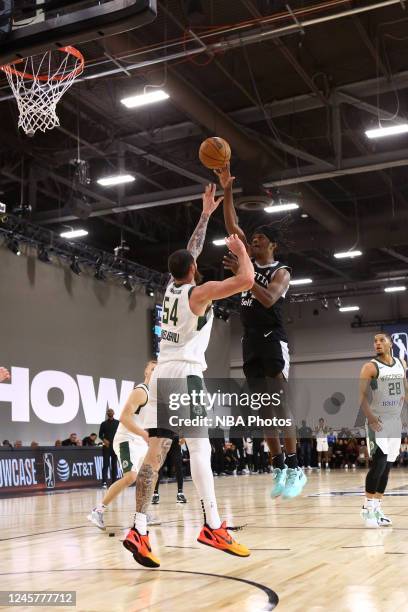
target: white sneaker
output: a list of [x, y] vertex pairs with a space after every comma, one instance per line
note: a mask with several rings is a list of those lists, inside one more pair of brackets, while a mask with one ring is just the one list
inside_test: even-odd
[[106, 530], [106, 528], [104, 522], [104, 513], [94, 508], [91, 512], [86, 518], [100, 529], [102, 530]]
[[379, 526], [377, 518], [375, 513], [373, 509], [368, 509], [364, 507], [363, 507], [361, 511], [361, 515], [364, 521], [365, 527], [368, 528], [379, 528]]
[[392, 526], [392, 520], [383, 513], [381, 506], [380, 506], [375, 509], [374, 513], [377, 519], [378, 524], [381, 528], [382, 527]]

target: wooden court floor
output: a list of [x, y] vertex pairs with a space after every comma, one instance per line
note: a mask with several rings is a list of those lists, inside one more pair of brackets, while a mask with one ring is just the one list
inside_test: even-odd
[[134, 489], [127, 490], [106, 515], [106, 524], [115, 537], [110, 537], [87, 522], [86, 515], [103, 493], [98, 490], [74, 491], [48, 495], [0, 500], [1, 547], [0, 562], [1, 590], [76, 590], [77, 608], [17, 608], [21, 610], [79, 610], [85, 612], [133, 612], [145, 610], [157, 612], [208, 610], [254, 611], [272, 609], [284, 612], [304, 611], [391, 612], [408, 608], [408, 469], [393, 469], [384, 508], [394, 521], [394, 527], [375, 530], [364, 529], [359, 514], [361, 497], [356, 496], [363, 482], [364, 470], [351, 471], [312, 472], [304, 496], [292, 501], [272, 501], [269, 497], [270, 475], [260, 475], [216, 478], [216, 488], [222, 516], [231, 524], [248, 526], [236, 536], [251, 548], [252, 554], [248, 559], [239, 559], [199, 545], [196, 541], [201, 522], [199, 504], [191, 481], [184, 487], [189, 502], [184, 507], [175, 503], [175, 484], [161, 485], [161, 503], [154, 508], [163, 525], [151, 527], [151, 543], [162, 564], [157, 571], [139, 567], [121, 544], [124, 530], [130, 524], [134, 505]]

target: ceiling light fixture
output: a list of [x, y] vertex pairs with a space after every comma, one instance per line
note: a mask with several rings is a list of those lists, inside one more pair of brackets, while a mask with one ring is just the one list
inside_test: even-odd
[[114, 175], [98, 179], [97, 182], [99, 185], [107, 187], [108, 186], [113, 186], [128, 183], [135, 181], [135, 177], [130, 174], [117, 174], [119, 175]]
[[348, 312], [357, 311], [360, 309], [359, 306], [355, 305], [351, 305], [353, 306], [349, 306], [339, 307], [339, 311], [342, 312]]
[[310, 284], [314, 281], [310, 278], [301, 278], [297, 279], [291, 279], [290, 281], [290, 285], [296, 286], [299, 285], [305, 285]]
[[80, 228], [81, 229], [75, 229], [77, 230], [72, 229], [69, 231], [64, 232], [60, 233], [60, 237], [68, 239], [72, 239], [85, 236], [88, 235], [88, 231]]
[[162, 101], [169, 98], [169, 95], [165, 91], [158, 89], [155, 90], [132, 96], [127, 97], [120, 100], [121, 103], [128, 108], [133, 108], [142, 106]]
[[406, 290], [406, 286], [390, 286], [384, 288], [384, 292], [389, 293], [397, 292], [401, 292]]
[[264, 211], [268, 213], [276, 213], [288, 211], [298, 209], [299, 205], [293, 202], [287, 202], [289, 203], [285, 203], [273, 204], [264, 208]]
[[386, 127], [381, 127], [374, 129], [366, 130], [365, 132], [366, 136], [370, 139], [380, 138], [390, 136], [406, 133], [408, 132], [408, 123], [403, 123], [399, 124]]
[[362, 255], [362, 252], [359, 250], [349, 250], [351, 251], [343, 252], [338, 252], [333, 255], [337, 259], [342, 259], [353, 258], [358, 257]]

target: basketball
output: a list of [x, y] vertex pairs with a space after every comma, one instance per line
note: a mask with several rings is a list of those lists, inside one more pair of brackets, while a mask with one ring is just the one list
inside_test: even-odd
[[199, 159], [204, 166], [210, 169], [218, 169], [222, 168], [230, 161], [231, 153], [230, 147], [227, 141], [219, 137], [211, 137], [203, 141], [199, 150]]

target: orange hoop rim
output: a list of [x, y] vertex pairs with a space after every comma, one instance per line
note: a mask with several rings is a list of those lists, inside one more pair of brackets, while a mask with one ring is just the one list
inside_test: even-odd
[[64, 52], [77, 58], [81, 63], [73, 70], [65, 74], [60, 76], [40, 75], [36, 76], [29, 73], [23, 72], [18, 70], [14, 67], [16, 64], [20, 64], [28, 58], [22, 58], [1, 66], [0, 69], [7, 73], [16, 75], [28, 80], [47, 82], [48, 81], [57, 81], [61, 82], [66, 80], [69, 78], [74, 78], [83, 72], [85, 62], [84, 57], [78, 49], [72, 46], [67, 46], [63, 47], [58, 47], [56, 51]]

